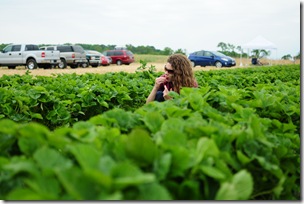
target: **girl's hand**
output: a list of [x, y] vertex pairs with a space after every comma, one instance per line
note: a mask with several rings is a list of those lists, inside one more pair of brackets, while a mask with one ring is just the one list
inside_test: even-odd
[[155, 87], [158, 88], [159, 88], [161, 84], [165, 83], [167, 81], [165, 77], [162, 76], [155, 79]]
[[168, 95], [171, 90], [172, 92], [172, 87], [169, 91], [167, 87], [168, 86], [164, 86], [163, 96], [165, 100], [173, 99]]

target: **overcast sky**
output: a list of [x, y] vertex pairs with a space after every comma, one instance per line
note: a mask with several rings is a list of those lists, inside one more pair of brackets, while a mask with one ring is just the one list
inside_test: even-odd
[[277, 51], [272, 50], [272, 58], [280, 58], [285, 54], [297, 55], [300, 51], [300, 7], [301, 1], [297, 0], [178, 0], [25, 0], [0, 0], [1, 15], [0, 22], [0, 43], [25, 43], [48, 44], [76, 43], [114, 45], [122, 46], [129, 44], [136, 46], [153, 46], [157, 49], [168, 47], [174, 50], [185, 49], [188, 53], [200, 50], [220, 50], [216, 47], [220, 42], [229, 43], [236, 46], [241, 46], [260, 35], [273, 43], [277, 46]]

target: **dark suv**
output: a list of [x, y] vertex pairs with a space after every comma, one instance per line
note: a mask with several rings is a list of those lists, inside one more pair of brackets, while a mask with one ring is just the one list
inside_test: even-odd
[[70, 66], [72, 68], [76, 68], [80, 66], [84, 68], [88, 66], [88, 63], [86, 58], [86, 54], [84, 50], [81, 46], [77, 45], [52, 45], [50, 46], [40, 47], [40, 50], [59, 50], [60, 52], [60, 59], [61, 61], [58, 66], [60, 68], [65, 68], [68, 66]]
[[132, 52], [128, 50], [109, 50], [102, 53], [106, 56], [107, 56], [111, 57], [112, 61], [112, 64], [122, 65], [123, 64], [129, 65], [130, 64], [133, 62], [134, 62], [134, 56]]

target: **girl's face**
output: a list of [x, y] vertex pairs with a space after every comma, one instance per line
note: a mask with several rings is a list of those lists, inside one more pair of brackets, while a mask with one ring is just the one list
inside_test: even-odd
[[174, 70], [171, 65], [170, 63], [166, 63], [164, 68], [165, 72], [165, 76], [168, 82], [170, 82], [171, 81], [174, 74]]

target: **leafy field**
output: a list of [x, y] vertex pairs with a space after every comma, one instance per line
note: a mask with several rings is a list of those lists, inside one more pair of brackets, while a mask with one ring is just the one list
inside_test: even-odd
[[300, 200], [300, 65], [295, 65], [279, 66], [210, 71], [196, 71], [195, 75], [200, 86], [198, 89], [184, 88], [179, 95], [172, 93], [176, 99], [161, 103], [155, 102], [145, 105], [145, 100], [153, 86], [154, 78], [161, 74], [144, 70], [133, 73], [124, 72], [100, 74], [62, 74], [55, 77], [25, 75], [1, 76], [0, 81], [0, 167], [0, 199], [9, 200], [172, 200]]

